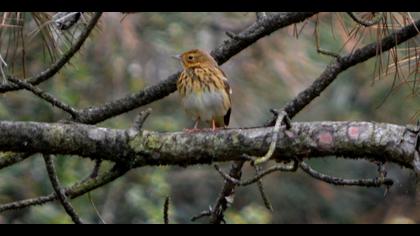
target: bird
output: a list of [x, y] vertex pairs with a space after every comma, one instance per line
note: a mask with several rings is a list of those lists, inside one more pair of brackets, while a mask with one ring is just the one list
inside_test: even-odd
[[214, 132], [218, 128], [226, 128], [229, 124], [231, 112], [231, 107], [232, 103], [231, 98], [232, 91], [228, 82], [226, 75], [218, 65], [214, 58], [208, 53], [199, 49], [194, 49], [175, 56], [182, 63], [183, 69], [178, 78], [177, 83], [177, 89], [181, 99], [181, 103], [187, 114], [191, 116], [195, 122], [193, 129], [185, 129], [190, 131], [199, 130], [198, 125], [200, 121], [209, 122]]

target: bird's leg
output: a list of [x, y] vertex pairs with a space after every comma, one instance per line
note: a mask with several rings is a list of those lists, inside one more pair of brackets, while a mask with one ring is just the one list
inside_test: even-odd
[[216, 126], [215, 121], [216, 120], [212, 119], [212, 131], [215, 131], [216, 130]]
[[187, 128], [183, 130], [186, 132], [190, 132], [188, 133], [194, 132], [199, 130], [198, 128], [199, 120], [200, 122], [200, 117], [199, 117], [195, 120], [194, 127], [190, 129], [191, 128]]

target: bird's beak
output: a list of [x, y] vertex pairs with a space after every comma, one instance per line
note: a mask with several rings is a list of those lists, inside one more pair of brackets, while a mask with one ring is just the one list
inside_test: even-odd
[[171, 57], [178, 60], [181, 60], [181, 55], [179, 54], [175, 55], [172, 55]]

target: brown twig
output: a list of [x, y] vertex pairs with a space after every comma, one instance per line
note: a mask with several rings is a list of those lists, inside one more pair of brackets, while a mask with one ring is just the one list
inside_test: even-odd
[[54, 190], [58, 198], [66, 212], [71, 218], [74, 223], [77, 224], [83, 224], [82, 220], [81, 219], [71, 204], [68, 200], [66, 195], [64, 191], [60, 186], [59, 182], [51, 155], [43, 155], [43, 156], [48, 174], [49, 177]]
[[192, 219], [189, 219], [193, 222], [197, 220], [203, 218], [201, 217], [206, 217], [211, 216], [212, 212], [211, 212], [212, 210], [211, 209], [207, 211], [203, 211], [196, 215], [190, 218]]
[[[108, 183], [125, 174], [129, 170], [124, 168], [118, 167], [115, 164], [112, 169], [104, 173], [99, 175], [95, 178], [89, 178], [83, 181], [76, 183], [69, 187], [64, 189], [64, 194], [71, 198], [75, 198], [91, 191]], [[12, 210], [21, 209], [32, 206], [37, 205], [41, 205], [58, 199], [58, 195], [54, 192], [46, 196], [42, 196], [34, 198], [17, 201], [0, 205], [0, 213], [5, 211]]]
[[29, 83], [28, 83], [23, 80], [15, 79], [17, 78], [8, 77], [8, 80], [18, 85], [22, 88], [27, 90], [49, 103], [53, 106], [57, 107], [71, 115], [73, 119], [77, 119], [78, 115], [78, 111], [67, 104], [59, 100], [53, 96], [45, 92]]
[[364, 26], [367, 27], [377, 24], [383, 19], [384, 15], [384, 14], [385, 13], [381, 12], [372, 19], [370, 20], [365, 20], [361, 18], [352, 12], [347, 12], [347, 13], [353, 20], [359, 24]]
[[170, 199], [168, 195], [165, 199], [163, 210], [163, 214], [164, 224], [169, 224], [169, 213], [168, 215], [169, 209], [169, 207]]
[[272, 166], [267, 169], [263, 171], [259, 171], [256, 175], [249, 179], [244, 181], [240, 181], [239, 179], [235, 178], [229, 174], [224, 173], [218, 166], [219, 165], [214, 165], [214, 167], [219, 174], [227, 181], [239, 186], [247, 186], [255, 183], [267, 175], [277, 171], [296, 171], [298, 164], [297, 166], [297, 161], [293, 161], [291, 165], [286, 165], [279, 164]]
[[340, 56], [339, 54], [325, 49], [322, 49], [320, 46], [319, 32], [318, 21], [318, 14], [317, 16], [317, 20], [315, 22], [314, 32], [316, 45], [317, 52], [325, 55], [337, 58], [341, 57]]
[[102, 161], [103, 160], [97, 159], [96, 158], [94, 167], [89, 177], [90, 178], [94, 178], [98, 176], [100, 168]]
[[352, 186], [375, 187], [379, 187], [384, 185], [387, 186], [392, 186], [393, 184], [393, 180], [388, 178], [360, 179], [345, 179], [327, 175], [321, 173], [313, 169], [307, 164], [305, 162], [301, 162], [300, 161], [299, 166], [304, 172], [308, 174], [314, 178], [325, 182], [330, 184], [342, 186]]
[[[264, 187], [262, 182], [262, 178], [259, 178], [257, 182], [258, 189], [263, 200], [265, 206], [268, 210], [273, 211], [273, 207], [266, 193], [265, 192]], [[261, 169], [261, 167], [257, 165], [253, 165], [257, 176], [258, 174], [259, 176]]]

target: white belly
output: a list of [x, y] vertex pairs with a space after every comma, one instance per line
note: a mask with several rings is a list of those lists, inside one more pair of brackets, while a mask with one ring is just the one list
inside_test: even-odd
[[226, 100], [228, 95], [222, 92], [210, 91], [211, 92], [206, 92], [194, 94], [192, 93], [186, 95], [182, 100], [185, 109], [186, 109], [187, 113], [191, 115], [195, 119], [199, 118], [203, 121], [209, 121], [217, 117], [223, 116], [227, 113], [228, 107], [224, 103], [224, 96]]

